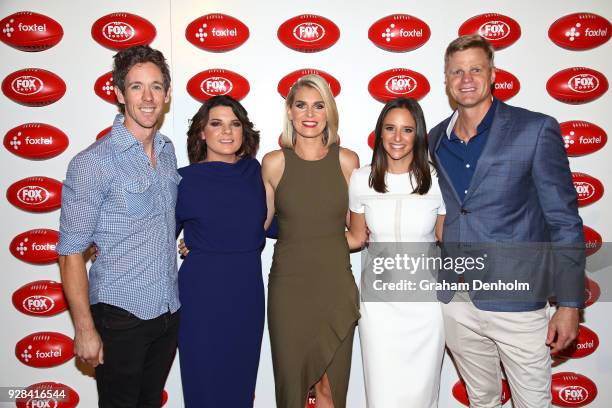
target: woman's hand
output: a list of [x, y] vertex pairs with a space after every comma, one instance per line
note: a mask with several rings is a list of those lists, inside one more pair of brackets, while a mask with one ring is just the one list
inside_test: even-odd
[[178, 252], [183, 258], [187, 256], [189, 252], [189, 250], [184, 241], [185, 240], [181, 238], [179, 241], [178, 248]]
[[369, 230], [367, 227], [365, 220], [365, 215], [357, 213], [350, 211], [350, 223], [347, 230], [345, 234], [350, 250], [355, 250], [363, 248], [367, 243], [369, 239]]

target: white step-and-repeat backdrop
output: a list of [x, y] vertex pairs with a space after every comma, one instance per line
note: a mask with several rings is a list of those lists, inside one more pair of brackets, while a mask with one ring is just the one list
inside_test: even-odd
[[[0, 164], [3, 174], [0, 187], [8, 199], [0, 200], [1, 238], [0, 316], [3, 334], [0, 338], [0, 387], [23, 387], [42, 382], [58, 382], [72, 389], [80, 407], [96, 407], [95, 383], [90, 369], [74, 361], [71, 352], [72, 326], [59, 285], [39, 280], [60, 281], [55, 251], [60, 185], [70, 158], [103, 135], [116, 114], [109, 73], [115, 48], [129, 44], [148, 43], [164, 52], [171, 66], [173, 85], [171, 105], [161, 130], [175, 141], [179, 166], [188, 165], [185, 145], [188, 122], [204, 98], [224, 92], [241, 99], [262, 136], [259, 156], [278, 147], [284, 100], [280, 93], [300, 74], [279, 83], [289, 73], [308, 68], [322, 71], [338, 94], [341, 144], [359, 153], [362, 165], [372, 159], [368, 139], [385, 98], [402, 95], [420, 98], [430, 128], [451, 113], [443, 82], [443, 55], [446, 45], [460, 33], [480, 32], [498, 47], [496, 95], [512, 104], [554, 115], [561, 123], [573, 173], [581, 204], [580, 210], [592, 245], [611, 236], [610, 198], [602, 189], [612, 181], [612, 164], [606, 133], [612, 130], [607, 79], [612, 75], [610, 28], [612, 5], [608, 0], [571, 2], [522, 0], [491, 2], [468, 0], [457, 2], [356, 1], [254, 2], [243, 0], [150, 0], [146, 2], [3, 0], [0, 6], [0, 77], [2, 83], [0, 132], [5, 135]], [[566, 387], [553, 398], [558, 406], [609, 407], [612, 403], [612, 330], [609, 325], [610, 306], [607, 287], [598, 287], [596, 274], [589, 273], [592, 299], [585, 312], [579, 345], [572, 357], [553, 368], [555, 387]], [[275, 406], [269, 341], [265, 333], [254, 407], [267, 408]], [[459, 407], [466, 404], [465, 395], [456, 385], [458, 378], [449, 357], [444, 360], [440, 407]], [[365, 407], [359, 343], [356, 337], [348, 407]], [[167, 407], [183, 407], [177, 358], [167, 381]], [[266, 281], [273, 251], [270, 240], [263, 253], [263, 276]], [[352, 255], [355, 277], [359, 279], [359, 254]]]

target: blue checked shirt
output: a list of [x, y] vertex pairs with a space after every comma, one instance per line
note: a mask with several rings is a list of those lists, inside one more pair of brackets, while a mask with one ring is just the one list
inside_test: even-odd
[[140, 142], [125, 128], [123, 115], [117, 115], [111, 133], [75, 156], [70, 163], [63, 186], [58, 249], [60, 255], [81, 253], [94, 242], [98, 249], [98, 256], [89, 271], [89, 296], [91, 305], [102, 302], [123, 308], [142, 319], [152, 319], [168, 311], [173, 312], [179, 308], [175, 243], [175, 207], [178, 183], [180, 178], [176, 170], [176, 159], [173, 146], [169, 139], [157, 132], [154, 138], [154, 150], [157, 166], [153, 168]]

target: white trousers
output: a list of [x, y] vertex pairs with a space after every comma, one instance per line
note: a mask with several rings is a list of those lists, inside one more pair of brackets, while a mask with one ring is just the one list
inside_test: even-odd
[[358, 325], [361, 345], [367, 405], [368, 408], [437, 408], [442, 360], [444, 353], [444, 336], [441, 306], [438, 302], [362, 302], [360, 308], [361, 318]]
[[457, 293], [451, 302], [442, 306], [446, 336], [446, 342], [461, 376], [465, 381], [471, 408], [484, 408], [501, 407], [501, 384], [502, 380], [501, 361], [509, 384], [515, 408], [547, 408], [551, 406], [551, 363], [550, 350], [545, 343], [549, 318], [546, 308], [527, 312], [494, 312], [478, 310], [464, 293]]

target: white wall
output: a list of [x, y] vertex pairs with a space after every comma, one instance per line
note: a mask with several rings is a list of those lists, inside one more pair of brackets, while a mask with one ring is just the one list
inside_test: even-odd
[[[43, 175], [62, 180], [70, 158], [93, 142], [96, 134], [112, 123], [116, 109], [93, 93], [93, 82], [102, 74], [110, 70], [113, 52], [97, 44], [90, 36], [91, 25], [96, 19], [111, 12], [124, 11], [145, 17], [157, 27], [157, 36], [151, 45], [164, 53], [171, 63], [173, 84], [172, 105], [161, 130], [175, 141], [179, 166], [188, 165], [185, 145], [187, 122], [201, 105], [185, 92], [187, 81], [196, 73], [209, 68], [226, 68], [239, 73], [249, 80], [252, 89], [243, 103], [262, 136], [259, 156], [278, 147], [277, 139], [281, 129], [284, 99], [275, 91], [279, 78], [299, 68], [320, 68], [335, 76], [343, 86], [337, 101], [340, 113], [340, 133], [343, 145], [357, 152], [363, 165], [370, 161], [371, 151], [366, 142], [382, 106], [368, 94], [367, 83], [379, 72], [396, 67], [413, 69], [425, 75], [431, 84], [431, 91], [421, 102], [430, 128], [451, 113], [444, 91], [442, 64], [445, 46], [457, 36], [457, 28], [468, 18], [488, 11], [512, 16], [521, 25], [522, 35], [517, 43], [496, 53], [496, 65], [519, 77], [522, 90], [508, 103], [551, 114], [561, 121], [578, 119], [592, 122], [611, 132], [610, 93], [589, 104], [574, 106], [555, 101], [546, 93], [545, 82], [554, 73], [569, 66], [586, 66], [599, 70], [612, 80], [612, 65], [610, 43], [589, 51], [573, 52], [557, 47], [547, 37], [548, 26], [560, 16], [579, 11], [593, 12], [611, 19], [612, 3], [604, 0], [584, 0], [579, 3], [544, 0], [538, 2], [521, 0], [492, 3], [474, 0], [413, 2], [389, 0], [383, 2], [314, 0], [303, 4], [283, 1], [253, 2], [244, 0], [202, 1], [195, 0], [131, 2], [112, 0], [98, 2], [3, 0], [0, 6], [1, 18], [18, 11], [30, 10], [52, 17], [64, 27], [64, 38], [58, 45], [44, 52], [26, 53], [0, 44], [0, 78], [24, 67], [39, 67], [53, 71], [64, 79], [68, 86], [67, 94], [57, 103], [41, 108], [23, 107], [0, 95], [1, 134], [25, 122], [46, 122], [62, 129], [70, 137], [70, 146], [61, 156], [45, 161], [29, 161], [2, 150], [0, 191], [4, 191], [15, 181], [28, 176]], [[26, 386], [39, 381], [57, 381], [69, 385], [80, 393], [82, 407], [96, 406], [95, 382], [76, 368], [74, 360], [49, 370], [26, 367], [14, 357], [14, 344], [28, 333], [45, 330], [58, 331], [71, 336], [74, 331], [67, 313], [48, 318], [29, 317], [18, 312], [11, 303], [12, 292], [25, 283], [40, 279], [60, 280], [57, 265], [41, 266], [24, 264], [5, 250], [0, 252], [4, 272], [0, 278], [0, 316], [4, 325], [4, 333], [0, 340], [0, 386]], [[553, 371], [575, 371], [586, 375], [598, 385], [599, 395], [591, 407], [608, 407], [612, 399], [610, 363], [612, 359], [612, 331], [606, 323], [611, 309], [609, 303], [599, 302], [585, 312], [585, 324], [599, 334], [601, 346], [594, 354], [582, 360], [570, 360]], [[236, 17], [250, 28], [250, 38], [243, 46], [226, 53], [210, 53], [195, 47], [185, 39], [185, 27], [198, 16], [218, 11]], [[411, 14], [425, 21], [431, 28], [431, 39], [422, 47], [409, 53], [391, 53], [375, 47], [367, 38], [368, 27], [382, 16], [396, 13]], [[332, 47], [322, 52], [306, 54], [291, 50], [278, 41], [275, 30], [287, 19], [302, 13], [319, 14], [332, 20], [341, 30], [340, 40]], [[22, 211], [0, 199], [2, 226], [0, 245], [6, 249], [14, 236], [26, 230], [43, 227], [58, 229], [59, 212], [33, 214]], [[606, 186], [612, 179], [609, 145], [594, 154], [570, 159], [572, 170], [585, 172], [599, 178]], [[259, 408], [274, 407], [273, 377], [267, 332], [263, 342], [255, 405]], [[597, 230], [605, 240], [612, 234], [611, 218], [604, 209], [611, 206], [607, 193], [599, 202], [579, 210], [586, 224]], [[356, 335], [348, 407], [365, 407], [358, 339]], [[444, 363], [440, 407], [460, 407], [449, 392], [457, 377], [449, 359]], [[178, 358], [167, 383], [170, 407], [182, 407]], [[272, 242], [268, 242], [263, 254], [263, 275], [266, 282], [272, 254]], [[352, 255], [354, 273], [359, 280], [359, 255]]]

